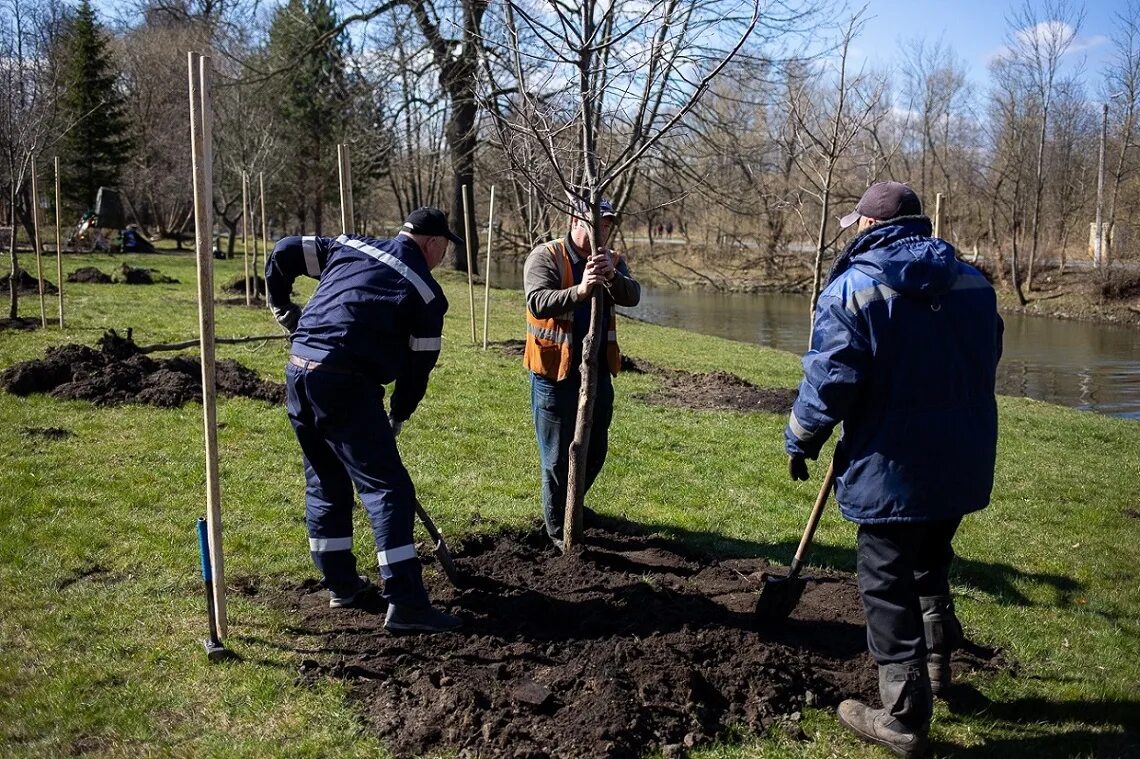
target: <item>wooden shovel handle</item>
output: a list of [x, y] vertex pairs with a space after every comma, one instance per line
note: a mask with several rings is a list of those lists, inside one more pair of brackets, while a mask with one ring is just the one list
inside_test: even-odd
[[817, 528], [830, 491], [833, 486], [835, 477], [834, 466], [834, 459], [831, 459], [820, 490], [794, 558], [794, 563], [797, 568], [801, 563], [808, 547], [812, 541]]

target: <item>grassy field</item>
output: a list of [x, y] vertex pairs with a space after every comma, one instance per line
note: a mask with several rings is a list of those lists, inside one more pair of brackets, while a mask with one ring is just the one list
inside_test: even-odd
[[[0, 754], [7, 756], [91, 755], [261, 756], [376, 756], [385, 750], [364, 732], [340, 684], [297, 685], [297, 665], [318, 642], [297, 636], [287, 615], [240, 593], [230, 593], [230, 644], [242, 661], [208, 666], [199, 641], [205, 629], [194, 522], [205, 510], [201, 407], [99, 409], [85, 403], [0, 394]], [[993, 506], [964, 521], [953, 580], [960, 612], [971, 638], [1003, 648], [1015, 667], [1008, 673], [970, 677], [970, 684], [994, 703], [982, 711], [953, 713], [939, 703], [932, 732], [938, 756], [1140, 756], [1140, 425], [1022, 399], [1002, 398], [999, 466]], [[808, 484], [788, 481], [782, 447], [782, 416], [685, 411], [642, 404], [629, 397], [656, 382], [648, 375], [620, 376], [610, 460], [589, 502], [600, 512], [618, 514], [725, 554], [760, 555], [784, 562], [792, 553], [823, 471], [817, 464]], [[538, 516], [538, 473], [526, 375], [518, 360], [469, 344], [467, 287], [456, 275], [441, 276], [451, 302], [442, 357], [425, 400], [400, 440], [422, 500], [448, 535], [527, 524]], [[231, 398], [218, 403], [228, 584], [293, 582], [313, 576], [304, 533], [300, 457], [282, 407]], [[132, 329], [140, 345], [192, 338], [197, 326], [193, 258], [166, 253], [152, 256], [65, 256], [65, 272], [91, 264], [108, 271], [124, 260], [181, 279], [177, 286], [66, 285], [67, 328], [0, 333], [0, 366], [38, 356], [50, 344], [94, 342], [105, 328]], [[625, 352], [661, 365], [695, 371], [725, 369], [762, 385], [792, 387], [800, 376], [797, 356], [625, 320], [619, 326]], [[707, 757], [880, 756], [847, 736], [830, 713], [813, 711], [800, 724], [810, 738], [739, 736], [699, 753]], [[818, 534], [814, 563], [852, 571], [854, 530], [829, 509]], [[269, 378], [280, 380], [287, 349], [283, 340], [218, 348]], [[266, 309], [218, 306], [218, 336], [273, 333], [276, 329]], [[492, 290], [491, 339], [518, 339], [523, 333], [521, 294]], [[239, 277], [241, 261], [217, 261], [216, 284]], [[27, 429], [53, 427], [74, 433], [61, 441], [30, 435]], [[369, 530], [357, 529], [357, 554], [370, 556]], [[21, 316], [38, 316], [38, 298], [24, 296]]]

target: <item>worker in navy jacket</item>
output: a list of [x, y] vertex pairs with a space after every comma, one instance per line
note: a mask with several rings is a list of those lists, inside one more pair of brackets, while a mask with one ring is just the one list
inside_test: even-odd
[[993, 484], [997, 436], [995, 381], [1003, 330], [992, 286], [979, 271], [957, 259], [953, 246], [935, 237], [917, 195], [906, 185], [886, 181], [869, 188], [842, 226], [858, 223], [858, 233], [838, 259], [816, 306], [810, 351], [803, 358], [804, 376], [785, 434], [791, 477], [800, 481], [808, 478], [806, 459], [815, 459], [836, 425], [844, 425], [834, 456], [837, 501], [844, 517], [858, 524], [857, 568], [870, 650], [878, 664], [883, 709], [872, 709], [856, 701], [845, 701], [839, 708], [840, 720], [864, 738], [908, 757], [923, 754], [932, 710], [931, 695], [950, 684], [949, 656], [961, 633], [951, 601], [948, 575], [953, 553], [951, 542], [963, 516], [988, 505]]
[[[384, 625], [390, 630], [440, 632], [460, 627], [461, 619], [430, 607], [413, 540], [415, 489], [396, 447], [396, 437], [423, 397], [438, 357], [447, 299], [431, 273], [445, 255], [449, 242], [463, 243], [449, 231], [445, 215], [435, 208], [413, 211], [395, 238], [383, 240], [349, 234], [333, 239], [310, 236], [282, 238], [265, 264], [268, 301], [276, 320], [291, 334], [291, 354], [286, 368], [288, 413], [303, 453], [306, 482], [306, 519], [312, 558], [331, 592], [330, 607], [351, 607], [371, 592], [371, 583], [357, 571], [352, 545], [352, 511], [354, 485], [371, 522], [388, 608]], [[292, 282], [303, 273], [320, 281], [303, 311], [289, 301]], [[394, 382], [389, 414], [383, 408], [384, 385]]]

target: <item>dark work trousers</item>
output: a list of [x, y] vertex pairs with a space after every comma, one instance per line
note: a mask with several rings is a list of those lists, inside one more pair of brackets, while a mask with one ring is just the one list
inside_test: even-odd
[[[555, 381], [532, 373], [532, 408], [541, 463], [542, 477], [542, 504], [546, 529], [551, 538], [561, 538], [565, 513], [570, 443], [573, 439], [577, 414], [580, 383], [580, 372], [576, 369], [563, 381]], [[589, 489], [603, 467], [608, 450], [608, 430], [612, 420], [613, 404], [612, 377], [603, 365], [599, 367], [592, 428], [586, 457], [585, 490]]]
[[385, 599], [394, 604], [421, 607], [429, 604], [413, 539], [415, 489], [398, 453], [395, 438], [383, 406], [383, 387], [361, 375], [286, 365], [288, 413], [303, 453], [306, 482], [306, 519], [313, 561], [330, 589], [339, 594], [350, 594], [358, 582], [352, 542], [353, 485], [359, 494], [372, 526]]
[[879, 665], [923, 660], [927, 653], [919, 597], [950, 595], [948, 574], [954, 556], [952, 541], [961, 520], [956, 518], [943, 521], [859, 526], [857, 542], [857, 564], [858, 584], [865, 612], [869, 650]]

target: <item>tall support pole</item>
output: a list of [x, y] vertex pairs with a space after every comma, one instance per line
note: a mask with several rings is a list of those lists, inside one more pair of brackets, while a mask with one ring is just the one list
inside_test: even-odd
[[1102, 127], [1099, 148], [1099, 160], [1094, 238], [1094, 267], [1099, 268], [1103, 266], [1103, 250], [1104, 238], [1102, 225], [1106, 144], [1107, 138], [1107, 122], [1109, 106], [1107, 102], [1102, 105]]
[[250, 263], [249, 234], [251, 207], [249, 200], [249, 174], [243, 171], [242, 176], [242, 208], [243, 230], [243, 252], [245, 295], [245, 303], [247, 307], [252, 306], [252, 289], [250, 279]]
[[227, 622], [222, 541], [222, 520], [217, 441], [215, 345], [214, 341], [213, 252], [212, 154], [210, 76], [210, 58], [191, 51], [188, 55], [195, 227], [204, 423], [207, 518], [215, 613], [215, 636], [218, 641], [224, 640], [227, 632]]
[[483, 326], [483, 350], [487, 350], [488, 346], [489, 302], [491, 273], [492, 241], [495, 197], [495, 188], [493, 184], [490, 191], [490, 199], [487, 236], [487, 253], [484, 271], [485, 284]]
[[350, 153], [348, 144], [337, 144], [338, 158], [338, 170], [340, 186], [341, 218], [341, 227], [344, 234], [354, 234], [354, 213], [352, 189]]
[[935, 214], [933, 228], [933, 236], [937, 238], [942, 237], [942, 223], [943, 219], [944, 197], [943, 193], [936, 193]]
[[59, 327], [64, 328], [64, 310], [63, 295], [64, 283], [62, 263], [61, 221], [60, 162], [59, 156], [54, 156], [55, 218], [56, 255], [57, 271], [57, 287], [58, 297]]
[[[32, 218], [38, 282], [38, 291], [41, 314], [41, 326], [46, 328], [47, 324], [44, 275], [42, 257], [42, 245], [40, 231], [40, 200], [38, 190], [38, 171], [36, 159], [33, 155], [31, 162]], [[15, 226], [13, 222], [13, 236], [15, 233]]]
[[[263, 172], [259, 172], [259, 193], [260, 217], [262, 232], [263, 260], [267, 260], [270, 251], [266, 212], [265, 207], [265, 193]], [[257, 247], [255, 242], [253, 267], [256, 275], [258, 261], [257, 254]], [[255, 296], [260, 298], [259, 289], [260, 289], [255, 278]]]
[[464, 233], [467, 261], [467, 274], [469, 289], [471, 339], [472, 345], [477, 343], [472, 269], [473, 269], [471, 238], [472, 222], [470, 218], [468, 185], [462, 185], [462, 198], [464, 210]]

